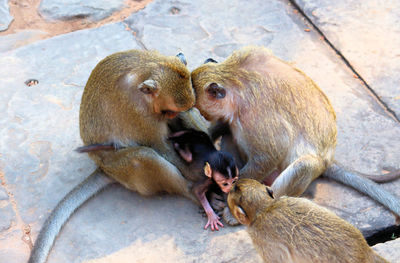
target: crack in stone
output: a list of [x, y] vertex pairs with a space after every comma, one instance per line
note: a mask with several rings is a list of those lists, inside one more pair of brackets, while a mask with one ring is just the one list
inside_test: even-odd
[[135, 40], [139, 46], [143, 48], [144, 50], [148, 50], [148, 49], [142, 41], [137, 35], [140, 33], [133, 30], [133, 29], [129, 27], [128, 23], [124, 22], [126, 21], [121, 21], [122, 24], [125, 25], [125, 30], [129, 31], [130, 32], [131, 32], [135, 39]]
[[400, 123], [400, 118], [396, 115], [395, 111], [390, 108], [381, 98], [375, 91], [366, 81], [355, 69], [347, 59], [334, 45], [311, 19], [311, 18], [306, 15], [304, 11], [300, 8], [294, 0], [287, 0], [293, 7], [294, 9], [298, 11], [301, 16], [305, 18], [316, 31], [323, 39], [327, 43], [329, 47], [333, 49], [335, 52], [342, 60], [346, 65], [353, 73], [364, 85], [366, 89], [375, 100], [391, 118]]
[[28, 245], [31, 250], [33, 246], [33, 244], [32, 239], [30, 234], [30, 225], [25, 223], [22, 218], [17, 207], [17, 202], [15, 199], [14, 195], [9, 188], [9, 186], [7, 185], [3, 171], [0, 171], [0, 182], [6, 191], [10, 201], [11, 206], [15, 214], [16, 221], [15, 224], [11, 225], [10, 231], [15, 227], [20, 229], [22, 233], [21, 240]]

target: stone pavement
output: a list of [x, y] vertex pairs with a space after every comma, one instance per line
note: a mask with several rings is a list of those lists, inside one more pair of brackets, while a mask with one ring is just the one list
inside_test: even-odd
[[[400, 59], [400, 2], [394, 0], [383, 3], [378, 0], [350, 1], [296, 0], [292, 3], [285, 0], [266, 1], [254, 0], [250, 1], [224, 0], [211, 2], [203, 0], [156, 0], [124, 21], [62, 35], [38, 42], [26, 31], [0, 37], [0, 263], [27, 262], [30, 242], [35, 240], [42, 224], [59, 200], [94, 170], [94, 165], [88, 157], [72, 151], [82, 143], [79, 136], [78, 117], [81, 94], [91, 70], [104, 57], [115, 52], [128, 49], [156, 49], [169, 56], [182, 52], [187, 56], [190, 70], [197, 67], [209, 56], [221, 61], [237, 48], [251, 44], [267, 46], [279, 57], [290, 62], [311, 77], [329, 97], [336, 111], [339, 132], [336, 159], [344, 165], [366, 173], [380, 173], [387, 170], [400, 169]], [[48, 262], [260, 262], [243, 227], [228, 227], [213, 233], [202, 229], [205, 219], [199, 216], [197, 206], [182, 197], [169, 196], [143, 197], [114, 185], [83, 206], [65, 226], [53, 249]], [[367, 238], [386, 230], [386, 236], [396, 238], [399, 232], [392, 214], [371, 200], [346, 187], [325, 179], [318, 179], [306, 194], [320, 204], [330, 209], [359, 228]], [[124, 8], [125, 1], [109, 1], [107, 6], [102, 5], [102, 1], [86, 1], [85, 6], [75, 5], [79, 1], [42, 0], [38, 12], [48, 19], [66, 19], [84, 17], [95, 20], [103, 19], [117, 9]], [[373, 246], [382, 255], [392, 262], [400, 262], [400, 239]], [[0, 30], [6, 29], [11, 20], [6, 1], [0, 0]], [[400, 180], [381, 186], [400, 197]], [[21, 37], [32, 43], [14, 49], [13, 41], [19, 41]], [[37, 85], [27, 86], [24, 82], [30, 78], [40, 81]]]

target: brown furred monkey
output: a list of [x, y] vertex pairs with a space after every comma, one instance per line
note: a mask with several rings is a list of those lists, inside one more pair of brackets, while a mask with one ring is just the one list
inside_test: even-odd
[[344, 263], [369, 263], [388, 262], [370, 248], [359, 230], [355, 227], [332, 212], [304, 198], [282, 196], [278, 198], [274, 198], [272, 189], [252, 179], [240, 179], [228, 194], [228, 205], [232, 213], [239, 222], [245, 225], [255, 247], [265, 262], [284, 263], [306, 263], [310, 262], [319, 263], [331, 262]]
[[[192, 120], [196, 122], [200, 116], [194, 111], [179, 113], [188, 110], [195, 104], [195, 98], [190, 79], [190, 73], [186, 67], [186, 63], [182, 54], [175, 57], [164, 56], [155, 51], [130, 50], [113, 54], [100, 61], [91, 73], [82, 96], [80, 111], [80, 134], [85, 145], [105, 145], [111, 143], [121, 146], [117, 151], [99, 150], [89, 152], [89, 156], [95, 161], [99, 168], [81, 184], [69, 193], [57, 206], [43, 225], [30, 256], [29, 263], [41, 263], [45, 262], [56, 237], [63, 225], [77, 208], [95, 194], [115, 181], [106, 176], [107, 175], [131, 190], [136, 191], [143, 195], [148, 195], [164, 192], [181, 195], [196, 200], [190, 191], [190, 183], [181, 175], [189, 172], [186, 165], [176, 153], [168, 139], [168, 120], [180, 113], [180, 118], [186, 121]], [[200, 130], [196, 123], [186, 123]]]
[[[346, 171], [334, 162], [334, 155], [337, 133], [335, 113], [327, 97], [308, 76], [299, 70], [272, 55], [270, 51], [263, 47], [246, 47], [235, 52], [224, 61], [220, 63], [213, 63], [209, 61], [196, 69], [191, 73], [192, 83], [196, 93], [196, 106], [205, 118], [218, 123], [215, 127], [227, 125], [242, 158], [246, 163], [240, 172], [241, 178], [252, 178], [260, 181], [271, 175], [279, 174], [271, 186], [277, 196], [287, 195], [298, 196], [302, 194], [313, 180], [322, 174], [327, 177], [341, 182], [352, 187], [379, 202], [396, 214], [400, 215], [400, 200], [375, 183], [371, 181]], [[400, 170], [388, 175], [383, 175], [377, 178], [394, 179], [400, 177]], [[213, 137], [228, 131], [217, 129]]]

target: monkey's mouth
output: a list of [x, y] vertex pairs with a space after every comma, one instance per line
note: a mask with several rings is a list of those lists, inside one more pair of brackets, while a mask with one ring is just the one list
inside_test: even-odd
[[172, 119], [176, 117], [179, 113], [180, 112], [177, 112], [169, 110], [162, 110], [161, 112], [163, 116], [169, 119]]

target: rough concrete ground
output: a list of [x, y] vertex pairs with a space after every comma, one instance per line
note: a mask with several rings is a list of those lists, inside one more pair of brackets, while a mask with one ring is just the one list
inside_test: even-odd
[[[400, 126], [398, 118], [400, 114], [399, 62], [398, 27], [400, 4], [396, 1], [383, 5], [379, 0], [351, 1], [295, 1], [300, 10], [288, 1], [250, 1], [224, 0], [213, 3], [203, 0], [191, 1], [187, 0], [142, 2], [114, 1], [121, 10], [104, 10], [108, 8], [73, 9], [59, 21], [48, 21], [41, 12], [47, 5], [60, 7], [65, 11], [74, 1], [27, 1], [0, 2], [0, 14], [9, 14], [2, 6], [9, 6], [14, 19], [8, 29], [0, 34], [0, 256], [0, 263], [26, 262], [29, 254], [31, 242], [35, 240], [42, 224], [53, 208], [62, 197], [93, 171], [94, 165], [88, 158], [72, 150], [81, 145], [78, 127], [79, 104], [83, 88], [91, 70], [102, 58], [117, 51], [135, 48], [156, 49], [167, 55], [174, 55], [179, 52], [185, 53], [191, 70], [210, 57], [223, 61], [234, 49], [250, 44], [267, 46], [278, 56], [298, 67], [313, 79], [329, 97], [337, 113], [339, 134], [336, 158], [346, 166], [367, 173], [379, 173], [387, 170], [400, 169]], [[194, 204], [180, 197], [166, 196], [145, 198], [116, 186], [100, 194], [81, 208], [65, 226], [50, 255], [49, 262], [224, 262], [260, 262], [243, 227], [227, 227], [215, 233], [201, 229], [206, 220], [200, 217]], [[367, 238], [394, 225], [394, 217], [378, 204], [350, 189], [325, 179], [318, 179], [307, 194], [320, 204], [329, 208], [359, 228]], [[399, 239], [373, 247], [391, 262], [400, 262]], [[400, 180], [381, 186], [400, 197]], [[27, 86], [24, 82], [30, 78], [40, 81], [37, 85]], [[0, 15], [0, 24], [8, 24], [3, 19], [6, 15]], [[101, 5], [102, 0], [89, 3]], [[399, 233], [392, 231], [393, 239]]]

